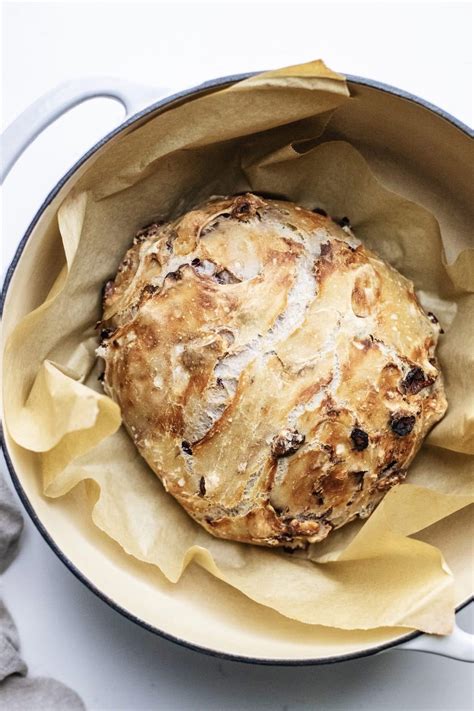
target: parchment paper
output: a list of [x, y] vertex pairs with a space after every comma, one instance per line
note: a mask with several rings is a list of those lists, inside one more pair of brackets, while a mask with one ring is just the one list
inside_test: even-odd
[[[324, 142], [324, 130], [333, 110], [349, 99], [344, 79], [317, 62], [267, 73], [169, 110], [116, 141], [95, 161], [64, 201], [57, 216], [66, 262], [45, 303], [18, 323], [8, 342], [5, 354], [5, 420], [11, 436], [21, 446], [38, 453], [42, 465], [45, 495], [58, 498], [82, 481], [87, 482], [94, 523], [137, 559], [156, 565], [175, 583], [191, 560], [260, 603], [301, 622], [351, 629], [398, 625], [441, 634], [450, 632], [453, 618], [453, 578], [438, 548], [412, 536], [473, 501], [474, 409], [473, 385], [474, 345], [474, 249], [460, 253], [452, 265], [446, 265], [438, 223], [424, 208], [394, 194], [377, 182], [361, 155], [345, 141]], [[99, 317], [101, 284], [113, 275], [136, 230], [154, 219], [173, 217], [211, 195], [235, 193], [245, 190], [276, 193], [309, 207], [321, 206], [334, 216], [349, 215], [357, 235], [414, 282], [424, 306], [436, 312], [445, 330], [439, 349], [449, 404], [448, 414], [430, 433], [408, 476], [408, 483], [392, 489], [368, 521], [347, 526], [304, 554], [293, 554], [214, 539], [187, 516], [144, 463], [122, 427], [118, 407], [100, 392], [94, 324]]]

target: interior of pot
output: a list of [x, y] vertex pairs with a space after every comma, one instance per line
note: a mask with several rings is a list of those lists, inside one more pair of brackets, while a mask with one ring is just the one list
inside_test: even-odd
[[[120, 547], [93, 525], [89, 515], [85, 515], [86, 499], [81, 485], [69, 495], [53, 501], [42, 496], [37, 461], [34, 454], [19, 447], [5, 434], [9, 457], [23, 495], [40, 528], [68, 564], [105, 597], [142, 623], [189, 644], [220, 653], [259, 660], [299, 661], [320, 660], [358, 653], [391, 643], [407, 633], [406, 629], [387, 628], [367, 631], [347, 631], [301, 624], [288, 619], [247, 599], [244, 617], [241, 612], [242, 594], [211, 576], [196, 565], [191, 566], [177, 585], [170, 584], [157, 568], [137, 561], [123, 552]], [[423, 205], [438, 218], [447, 247], [447, 258], [469, 245], [468, 236], [473, 217], [470, 196], [469, 156], [472, 146], [469, 136], [448, 121], [416, 103], [379, 89], [349, 82], [353, 99], [335, 113], [326, 136], [330, 139], [344, 139], [352, 143], [365, 157], [374, 172], [386, 186]], [[56, 219], [56, 210], [70, 188], [87, 166], [87, 161], [65, 183], [41, 215], [24, 247], [10, 282], [4, 309], [4, 336], [8, 335], [19, 320], [44, 300], [65, 261]], [[467, 522], [468, 511], [462, 510], [421, 533], [419, 537], [439, 547], [454, 574], [456, 582], [456, 605], [461, 604], [470, 594], [470, 543], [461, 533]], [[446, 526], [460, 528], [456, 546], [446, 547], [443, 532]], [[33, 293], [28, 287], [33, 270], [44, 277]], [[117, 136], [98, 150], [106, 151], [121, 137]]]

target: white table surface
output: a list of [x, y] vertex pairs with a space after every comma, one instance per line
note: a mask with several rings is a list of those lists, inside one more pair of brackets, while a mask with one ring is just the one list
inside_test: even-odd
[[[335, 70], [373, 78], [402, 88], [431, 101], [471, 125], [472, 121], [472, 28], [469, 2], [249, 3], [199, 3], [6, 3], [3, 8], [3, 126], [43, 92], [68, 79], [84, 76], [112, 75], [155, 86], [181, 89], [216, 76], [287, 65], [321, 57]], [[307, 668], [257, 667], [213, 659], [179, 647], [137, 627], [106, 606], [75, 578], [52, 553], [28, 518], [17, 558], [3, 577], [1, 592], [19, 627], [23, 653], [32, 675], [50, 675], [70, 685], [82, 696], [89, 710], [202, 709], [316, 709], [470, 709], [474, 693], [472, 666], [430, 655], [393, 651], [378, 656], [330, 666]], [[3, 269], [8, 263], [18, 241], [47, 192], [78, 157], [123, 117], [120, 105], [106, 100], [95, 100], [78, 107], [47, 130], [28, 150], [9, 175], [3, 190]], [[457, 618], [465, 629], [473, 630], [472, 611], [464, 609]]]

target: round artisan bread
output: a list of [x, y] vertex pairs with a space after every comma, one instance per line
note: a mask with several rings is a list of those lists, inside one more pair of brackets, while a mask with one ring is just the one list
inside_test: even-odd
[[120, 406], [124, 423], [139, 451], [167, 489], [197, 522], [215, 536], [262, 545], [298, 547], [324, 539], [330, 532], [357, 517], [366, 518], [390, 488], [404, 479], [407, 468], [431, 427], [445, 412], [446, 402], [435, 350], [440, 328], [434, 315], [423, 312], [410, 282], [357, 240], [345, 219], [336, 224], [323, 210], [310, 211], [294, 204], [248, 194], [211, 200], [170, 223], [156, 223], [138, 232], [115, 277], [105, 285], [100, 355], [105, 360], [104, 389]]

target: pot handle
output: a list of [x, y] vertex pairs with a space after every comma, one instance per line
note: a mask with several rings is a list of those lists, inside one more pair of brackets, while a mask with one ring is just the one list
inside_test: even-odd
[[92, 77], [68, 81], [51, 90], [38, 99], [20, 114], [5, 130], [1, 136], [1, 152], [0, 183], [1, 185], [15, 163], [24, 151], [43, 130], [68, 110], [87, 100], [98, 97], [107, 97], [117, 100], [125, 107], [126, 117], [132, 116], [148, 104], [153, 103], [170, 93], [168, 89], [144, 86], [113, 77]]
[[456, 660], [474, 663], [474, 635], [462, 630], [455, 621], [453, 631], [449, 636], [440, 636], [425, 634], [421, 634], [412, 639], [397, 646], [395, 649], [407, 651], [419, 651], [434, 654]]

